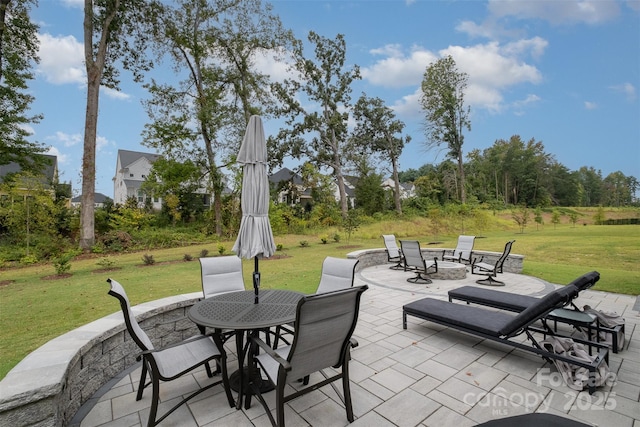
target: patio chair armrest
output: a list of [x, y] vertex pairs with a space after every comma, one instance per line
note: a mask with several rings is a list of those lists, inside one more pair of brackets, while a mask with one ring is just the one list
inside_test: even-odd
[[272, 347], [268, 345], [261, 339], [257, 337], [250, 336], [249, 339], [251, 342], [257, 345], [266, 353], [271, 357], [287, 371], [290, 371], [292, 368], [289, 362], [280, 356]]
[[188, 342], [192, 342], [204, 339], [213, 338], [208, 335], [200, 335], [198, 336], [194, 336], [189, 339], [184, 340], [177, 342], [173, 344], [167, 345], [160, 348], [156, 348], [148, 350], [145, 350], [140, 353], [138, 357], [141, 357], [145, 355], [150, 355], [154, 353], [163, 351], [170, 348], [181, 346]]
[[359, 345], [358, 341], [354, 338], [353, 337], [349, 340], [351, 348], [355, 348], [359, 346]]

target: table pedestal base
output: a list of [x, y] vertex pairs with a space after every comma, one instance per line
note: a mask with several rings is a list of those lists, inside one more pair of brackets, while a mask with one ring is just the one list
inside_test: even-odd
[[[240, 372], [236, 369], [229, 377], [230, 388], [235, 391], [239, 393], [240, 385]], [[271, 382], [260, 377], [258, 387], [261, 393], [265, 393], [271, 391], [275, 388]], [[243, 388], [243, 393], [246, 394], [252, 393], [252, 392], [249, 386], [249, 369], [246, 367], [244, 367], [243, 372], [243, 377], [244, 381]], [[259, 372], [255, 372], [257, 376], [260, 376]], [[253, 381], [256, 383], [256, 380]]]

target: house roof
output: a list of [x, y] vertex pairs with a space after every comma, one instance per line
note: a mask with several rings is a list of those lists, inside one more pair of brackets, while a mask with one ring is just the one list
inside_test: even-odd
[[277, 172], [269, 176], [269, 180], [271, 183], [278, 184], [283, 181], [291, 181], [295, 185], [304, 185], [301, 176], [296, 173], [285, 167], [281, 169]]
[[151, 163], [153, 163], [159, 158], [163, 156], [156, 154], [125, 150], [118, 150], [118, 156], [120, 160], [120, 164], [123, 169], [127, 167], [142, 157], [145, 157]]
[[[54, 180], [57, 167], [57, 156], [44, 154], [40, 154], [38, 155], [50, 160], [50, 164], [46, 164], [42, 166], [41, 173], [45, 176], [46, 180], [50, 182]], [[22, 168], [18, 163], [14, 162], [9, 163], [4, 165], [0, 165], [0, 178], [4, 178], [8, 174], [21, 172]]]
[[[104, 203], [109, 197], [101, 193], [94, 193], [94, 203]], [[73, 198], [71, 200], [72, 203], [80, 203], [81, 201], [82, 196], [81, 195]]]

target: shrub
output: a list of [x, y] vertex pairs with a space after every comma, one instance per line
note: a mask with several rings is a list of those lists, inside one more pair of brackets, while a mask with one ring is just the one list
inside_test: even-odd
[[112, 259], [108, 257], [103, 257], [102, 259], [95, 263], [99, 266], [106, 269], [111, 268], [115, 265], [115, 261]]
[[200, 252], [199, 257], [202, 258], [207, 257], [209, 252], [207, 249], [202, 249]]
[[142, 259], [145, 265], [151, 265], [155, 264], [155, 260], [152, 254], [144, 254]]
[[328, 237], [326, 236], [322, 236], [320, 239], [322, 244], [327, 244], [328, 242]]
[[336, 233], [335, 233], [333, 237], [333, 240], [337, 243], [339, 243], [341, 239], [341, 238], [340, 234]]
[[283, 244], [277, 244], [276, 246], [276, 250], [278, 251], [282, 251], [283, 249]]
[[20, 264], [25, 265], [31, 265], [37, 263], [38, 261], [37, 257], [36, 257], [33, 255], [24, 255], [20, 260]]
[[107, 233], [100, 237], [100, 241], [104, 246], [106, 248], [111, 251], [118, 252], [129, 249], [133, 246], [133, 240], [130, 234], [126, 232], [122, 231], [112, 231]]
[[304, 248], [304, 247], [308, 247], [309, 246], [309, 242], [307, 240], [303, 240], [299, 242], [300, 246]]
[[222, 255], [225, 253], [226, 249], [224, 245], [220, 244], [221, 245], [218, 245], [217, 249], [219, 254]]
[[193, 259], [193, 257], [189, 254], [184, 254], [183, 257], [183, 261], [188, 262], [188, 261], [192, 261]]
[[69, 271], [71, 267], [70, 261], [74, 255], [73, 253], [65, 253], [60, 256], [54, 260], [53, 264], [57, 275], [62, 275]]

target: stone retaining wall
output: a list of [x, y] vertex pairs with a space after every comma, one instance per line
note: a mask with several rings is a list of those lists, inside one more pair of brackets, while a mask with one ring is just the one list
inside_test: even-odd
[[[51, 340], [30, 354], [11, 370], [0, 383], [0, 426], [64, 426], [71, 420], [83, 403], [90, 399], [99, 388], [120, 372], [136, 363], [136, 356], [141, 352], [127, 332], [121, 310]], [[198, 333], [197, 327], [186, 317], [187, 311], [203, 294], [198, 292], [161, 299], [139, 305], [132, 308], [141, 326], [156, 344], [168, 345]], [[112, 300], [115, 309], [119, 309], [119, 304], [115, 298], [107, 297]]]
[[[30, 354], [11, 370], [0, 383], [0, 426], [60, 427], [66, 425], [84, 403], [92, 397], [97, 390], [119, 373], [136, 363], [136, 357], [139, 353], [139, 349], [127, 333], [122, 313], [118, 312], [97, 320], [51, 340]], [[132, 308], [141, 326], [154, 342], [164, 346], [177, 342], [199, 332], [197, 328], [186, 316], [188, 309], [201, 298], [202, 293], [196, 292], [143, 303]], [[385, 248], [355, 251], [348, 254], [347, 258], [358, 258], [357, 271], [375, 265], [388, 263]], [[508, 272], [521, 273], [524, 256], [511, 254], [503, 267]], [[474, 251], [475, 256], [484, 256], [485, 263], [494, 261], [502, 254], [496, 252]], [[426, 248], [422, 250], [426, 257], [440, 257], [442, 249]], [[119, 304], [113, 299], [114, 308], [119, 309]]]

